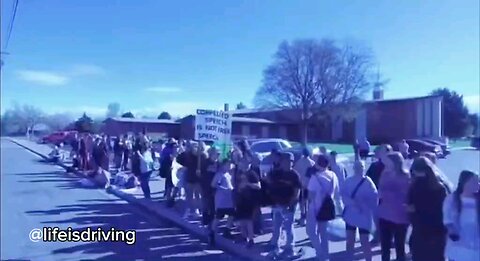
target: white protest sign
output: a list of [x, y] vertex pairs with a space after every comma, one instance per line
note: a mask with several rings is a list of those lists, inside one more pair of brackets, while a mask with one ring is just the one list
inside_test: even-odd
[[195, 121], [195, 139], [201, 141], [207, 141], [222, 142], [229, 141], [231, 137], [231, 133], [232, 123], [231, 115], [227, 112], [214, 110], [206, 110], [198, 109], [196, 114]]

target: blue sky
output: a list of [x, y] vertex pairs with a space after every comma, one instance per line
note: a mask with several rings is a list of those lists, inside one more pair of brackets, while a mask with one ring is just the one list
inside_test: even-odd
[[193, 112], [195, 108], [221, 108], [224, 101], [233, 105], [241, 101], [250, 106], [255, 92], [261, 83], [262, 71], [272, 60], [272, 56], [281, 41], [303, 38], [330, 38], [342, 41], [352, 39], [372, 47], [382, 74], [390, 80], [384, 98], [394, 98], [426, 95], [434, 88], [447, 86], [464, 95], [470, 110], [479, 111], [479, 4], [478, 0], [446, 1], [431, 0], [387, 1], [355, 1], [351, 0], [319, 1], [288, 1], [268, 0], [230, 1], [222, 0], [202, 1], [110, 0], [106, 1], [90, 0], [21, 0], [11, 40], [6, 51], [4, 41], [13, 0], [3, 0], [2, 5], [2, 50], [11, 54], [3, 57], [5, 65], [2, 69], [2, 112], [15, 101], [35, 105], [47, 112], [70, 112], [78, 114], [84, 111], [98, 115], [104, 115], [108, 102], [120, 102], [122, 110], [145, 115], [157, 115], [164, 109], [177, 116]]

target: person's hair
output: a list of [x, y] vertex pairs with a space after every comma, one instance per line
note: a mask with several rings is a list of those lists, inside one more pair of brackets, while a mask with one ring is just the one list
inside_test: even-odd
[[393, 150], [392, 146], [389, 144], [384, 144], [382, 145], [381, 145], [387, 153], [392, 152]]
[[423, 156], [427, 158], [434, 164], [436, 164], [437, 158], [435, 154], [431, 152], [422, 152], [421, 156]]
[[409, 177], [410, 176], [408, 171], [405, 169], [404, 164], [404, 159], [401, 153], [397, 152], [390, 152], [387, 156], [393, 163], [395, 171], [397, 175], [404, 175]]
[[[462, 207], [461, 196], [464, 191], [464, 187], [467, 182], [472, 178], [475, 176], [478, 176], [478, 174], [472, 171], [467, 170], [463, 170], [460, 174], [457, 187], [455, 191], [453, 193], [454, 204], [456, 211], [457, 209], [458, 214], [460, 214], [462, 210]], [[480, 204], [478, 201], [479, 201], [477, 196], [477, 208], [478, 206], [480, 208], [478, 205]]]
[[316, 164], [317, 163], [320, 167], [324, 168], [327, 168], [329, 165], [329, 160], [327, 156], [322, 154], [318, 156]]
[[309, 157], [311, 154], [309, 148], [305, 147], [302, 149], [302, 155], [305, 157]]
[[435, 168], [434, 164], [426, 157], [422, 156], [417, 158], [413, 161], [411, 168], [411, 175], [414, 176], [414, 172], [416, 171], [425, 173], [428, 186], [431, 188], [444, 188], [443, 182], [440, 179], [438, 175], [439, 174], [435, 172]]

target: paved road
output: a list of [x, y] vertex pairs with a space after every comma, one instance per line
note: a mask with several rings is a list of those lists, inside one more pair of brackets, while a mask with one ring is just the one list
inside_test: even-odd
[[[161, 259], [178, 260], [229, 260], [233, 258], [219, 250], [204, 250], [206, 244], [181, 230], [145, 214], [133, 206], [106, 193], [101, 190], [83, 188], [78, 185], [78, 177], [69, 176], [59, 167], [39, 162], [38, 157], [8, 141], [2, 139], [1, 144], [1, 259], [56, 260], [157, 260]], [[41, 228], [45, 226], [57, 226], [63, 229], [70, 227], [74, 229], [81, 229], [89, 227], [93, 229], [100, 227], [106, 230], [110, 228], [136, 230], [136, 243], [130, 246], [120, 242], [95, 242], [57, 243], [31, 242], [28, 236], [30, 231], [35, 228]]]

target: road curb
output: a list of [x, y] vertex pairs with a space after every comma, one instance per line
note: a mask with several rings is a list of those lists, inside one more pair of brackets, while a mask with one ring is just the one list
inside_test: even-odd
[[[137, 206], [153, 215], [157, 216], [161, 219], [167, 220], [190, 233], [198, 237], [203, 238], [207, 237], [207, 232], [196, 224], [193, 224], [181, 218], [178, 213], [165, 207], [158, 207], [159, 202], [141, 200], [130, 194], [122, 191], [115, 186], [112, 185], [104, 189], [106, 192]], [[268, 259], [259, 253], [235, 243], [218, 235], [216, 237], [216, 245], [230, 253], [237, 255], [238, 257], [250, 260], [266, 261]], [[39, 156], [44, 159], [48, 159], [48, 157], [16, 141], [12, 139], [8, 140], [23, 148]], [[73, 171], [74, 174], [82, 178], [86, 178], [85, 175], [78, 171]], [[55, 164], [68, 170], [68, 166], [62, 163], [57, 163]], [[152, 207], [153, 204], [157, 205], [157, 209]], [[94, 181], [96, 180], [88, 179]]]
[[[130, 203], [137, 205], [151, 214], [158, 216], [173, 223], [179, 227], [198, 237], [203, 238], [207, 237], [207, 232], [196, 224], [193, 224], [181, 218], [178, 213], [165, 207], [158, 207], [159, 202], [149, 201], [143, 201], [128, 193], [123, 192], [114, 186], [107, 187], [107, 192], [113, 194], [118, 197], [125, 200]], [[218, 235], [216, 237], [216, 245], [221, 248], [242, 258], [253, 260], [266, 261], [267, 259], [259, 253], [253, 251], [245, 248], [240, 245], [233, 242]], [[152, 204], [157, 204], [156, 208], [151, 207]]]

